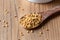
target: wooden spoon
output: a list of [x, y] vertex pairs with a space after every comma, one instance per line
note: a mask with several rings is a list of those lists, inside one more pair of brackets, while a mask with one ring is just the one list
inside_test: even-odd
[[[34, 21], [30, 22], [32, 25], [28, 24], [29, 23], [29, 21], [25, 21], [25, 19], [28, 19], [29, 20], [31, 16], [28, 18], [24, 16], [22, 17], [23, 21], [21, 21], [21, 24], [26, 26], [24, 28], [26, 28], [26, 29], [32, 29], [38, 27], [39, 24], [41, 24], [43, 21], [46, 20], [49, 16], [51, 16], [52, 14], [55, 14], [56, 12], [60, 12], [60, 6], [55, 7], [49, 10], [41, 12], [38, 14], [39, 18], [37, 17], [38, 20], [36, 21], [36, 18], [34, 18], [32, 17], [33, 19], [32, 20], [35, 19], [36, 22], [36, 25], [32, 26], [35, 22]], [[40, 13], [43, 14], [41, 16], [39, 15]], [[40, 21], [40, 18], [42, 16], [41, 21]], [[27, 27], [26, 24], [30, 25]], [[27, 16], [32, 14], [27, 14]], [[37, 14], [35, 14], [32, 16], [37, 15]], [[27, 23], [24, 23], [24, 22], [27, 22]], [[24, 17], [26, 18], [24, 19]], [[34, 22], [32, 23], [32, 22]], [[33, 13], [32, 13], [33, 14]], [[31, 21], [31, 20], [30, 20]], [[39, 20], [39, 21], [38, 21]], [[22, 23], [23, 23], [23, 24]]]
[[42, 12], [41, 11], [42, 15], [42, 22], [50, 16], [56, 13], [56, 12], [60, 12], [60, 6], [57, 6], [49, 10]]

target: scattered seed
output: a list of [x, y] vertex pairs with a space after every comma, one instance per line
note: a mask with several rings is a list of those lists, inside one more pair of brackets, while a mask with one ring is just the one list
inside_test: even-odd
[[22, 9], [23, 11], [25, 10], [23, 9]]
[[0, 21], [1, 23], [1, 19]]
[[48, 27], [46, 30], [47, 31], [49, 31]]
[[7, 23], [6, 25], [5, 23], [5, 27], [8, 27]]
[[20, 40], [19, 38], [18, 40]]
[[5, 20], [3, 20], [3, 23], [5, 23]]
[[43, 34], [43, 32], [38, 32], [41, 34]]
[[6, 11], [6, 15], [7, 14], [10, 12]]
[[19, 10], [21, 7], [18, 7]]
[[27, 33], [31, 32], [29, 31], [28, 29]]
[[6, 8], [5, 10], [5, 14], [8, 14], [9, 12]]
[[21, 32], [20, 31], [20, 36], [24, 36], [25, 35]]
[[15, 19], [17, 17], [15, 14]]
[[7, 10], [8, 9], [5, 9], [5, 13]]
[[6, 27], [4, 24], [3, 27]]
[[41, 36], [43, 33], [44, 32], [39, 32], [39, 36]]
[[8, 22], [5, 23], [8, 24]]
[[29, 32], [33, 33], [35, 31], [32, 30]]

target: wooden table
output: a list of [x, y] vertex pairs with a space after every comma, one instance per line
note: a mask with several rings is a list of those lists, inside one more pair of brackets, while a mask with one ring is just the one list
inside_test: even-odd
[[[38, 28], [34, 29], [34, 32], [33, 33], [30, 32], [30, 33], [27, 33], [27, 30], [26, 30], [24, 28], [20, 26], [20, 24], [19, 24], [19, 20], [21, 16], [25, 15], [26, 13], [32, 13], [32, 12], [36, 12], [39, 13], [41, 11], [47, 10], [56, 6], [60, 5], [60, 0], [54, 0], [53, 2], [47, 4], [36, 4], [36, 3], [31, 3], [26, 0], [0, 0], [0, 40], [18, 40], [18, 39], [21, 39], [21, 40], [60, 40], [60, 13], [47, 19], [46, 21], [44, 21], [44, 23], [42, 24], [42, 26], [39, 26]], [[24, 36], [20, 36], [20, 32], [23, 32]], [[43, 34], [40, 36], [39, 32], [43, 32]], [[49, 31], [47, 31], [46, 29], [49, 29]], [[5, 22], [9, 22], [5, 24]], [[7, 26], [6, 26], [7, 25]], [[40, 27], [41, 27], [41, 28]]]

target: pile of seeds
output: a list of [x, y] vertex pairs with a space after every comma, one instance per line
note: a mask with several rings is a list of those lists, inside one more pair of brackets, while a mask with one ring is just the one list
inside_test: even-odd
[[31, 29], [36, 27], [40, 24], [42, 16], [41, 18], [41, 14], [37, 13], [29, 13], [31, 14], [27, 14], [20, 18], [20, 24], [24, 26], [23, 27], [27, 29]]

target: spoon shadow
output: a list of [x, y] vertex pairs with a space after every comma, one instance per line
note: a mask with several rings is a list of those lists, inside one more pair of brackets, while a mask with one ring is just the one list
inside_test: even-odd
[[56, 13], [50, 16], [45, 20], [37, 27], [32, 30], [36, 30], [41, 28], [47, 23], [53, 19], [59, 16], [60, 16], [60, 12], [56, 12]]

